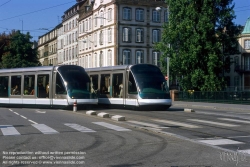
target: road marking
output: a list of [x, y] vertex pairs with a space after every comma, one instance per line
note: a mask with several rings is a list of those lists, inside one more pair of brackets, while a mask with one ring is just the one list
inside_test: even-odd
[[219, 118], [217, 119], [223, 120], [235, 122], [246, 123], [250, 124], [250, 121], [239, 120], [235, 119], [223, 118]]
[[166, 120], [153, 119], [151, 120], [164, 123], [180, 126], [190, 128], [199, 128], [201, 127], [189, 124], [179, 122]]
[[17, 115], [21, 115], [16, 112], [13, 112]]
[[78, 131], [83, 132], [97, 132], [93, 130], [80, 125], [71, 123], [65, 123], [64, 125], [68, 126]]
[[59, 132], [51, 128], [44, 124], [33, 124], [31, 125], [40, 131], [45, 134], [55, 134], [59, 133]]
[[13, 112], [13, 110], [11, 109], [8, 110]]
[[3, 135], [7, 136], [8, 135], [20, 135], [20, 133], [11, 125], [0, 125], [0, 128], [3, 134]]
[[216, 146], [217, 145], [223, 145], [238, 144], [245, 144], [245, 143], [232, 140], [228, 139], [213, 139], [211, 140], [197, 140], [200, 142]]
[[130, 131], [132, 130], [128, 129], [122, 127], [107, 123], [103, 122], [92, 122], [95, 124], [106, 127], [107, 128], [112, 129], [118, 131]]
[[46, 113], [46, 111], [42, 111], [36, 110], [35, 109], [36, 113]]
[[238, 150], [238, 152], [243, 153], [245, 153], [250, 154], [250, 149], [246, 149], [248, 150]]
[[150, 123], [143, 122], [137, 121], [127, 121], [127, 122], [135, 124], [142, 125], [145, 127], [158, 128], [170, 128], [168, 127], [163, 127], [159, 125]]
[[234, 136], [232, 137], [226, 137], [229, 138], [250, 138], [250, 136]]
[[27, 119], [27, 118], [21, 115], [20, 115], [22, 118]]
[[35, 124], [39, 124], [31, 120], [27, 120]]
[[224, 123], [215, 122], [211, 121], [200, 120], [196, 119], [188, 119], [188, 120], [197, 122], [211, 124], [223, 126], [230, 127], [236, 127], [240, 125], [238, 125]]

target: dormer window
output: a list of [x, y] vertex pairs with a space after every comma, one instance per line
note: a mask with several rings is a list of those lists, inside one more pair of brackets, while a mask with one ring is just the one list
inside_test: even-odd
[[248, 50], [250, 49], [250, 39], [246, 39], [244, 42], [244, 48]]

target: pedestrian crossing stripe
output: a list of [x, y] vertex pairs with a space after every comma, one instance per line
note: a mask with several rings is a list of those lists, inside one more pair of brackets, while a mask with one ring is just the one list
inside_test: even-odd
[[20, 133], [11, 125], [0, 125], [0, 128], [3, 134], [4, 135], [6, 136], [11, 135], [20, 135]]
[[72, 123], [66, 123], [63, 125], [65, 125], [74, 129], [81, 132], [97, 132], [93, 130], [80, 125]]
[[242, 120], [235, 119], [223, 118], [217, 118], [221, 120], [222, 120], [235, 122], [244, 123], [250, 124], [250, 121]]
[[55, 134], [59, 133], [59, 132], [51, 128], [44, 124], [33, 124], [31, 125], [40, 131], [45, 134]]
[[116, 131], [130, 131], [132, 130], [128, 129], [122, 127], [107, 123], [103, 122], [92, 122], [95, 124], [106, 127], [107, 128], [112, 129]]
[[216, 146], [220, 145], [224, 145], [239, 144], [245, 144], [245, 143], [232, 140], [228, 139], [210, 139], [208, 140], [197, 140], [200, 142]]
[[236, 127], [240, 125], [229, 124], [225, 123], [221, 123], [212, 121], [209, 121], [197, 119], [187, 119], [190, 121], [198, 122], [203, 123], [217, 125], [229, 127]]
[[167, 120], [151, 119], [154, 121], [160, 122], [163, 123], [175, 125], [188, 128], [201, 128], [198, 126], [194, 125], [180, 122]]

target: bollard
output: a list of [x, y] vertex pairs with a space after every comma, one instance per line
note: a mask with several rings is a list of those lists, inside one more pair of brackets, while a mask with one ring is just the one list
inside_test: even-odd
[[77, 112], [77, 100], [75, 100], [73, 106], [73, 112]]

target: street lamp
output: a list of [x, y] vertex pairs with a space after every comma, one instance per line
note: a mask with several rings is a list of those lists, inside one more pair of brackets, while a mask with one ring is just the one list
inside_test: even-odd
[[[169, 67], [170, 59], [168, 54], [167, 57], [165, 60], [165, 61], [167, 64], [167, 75], [168, 79], [167, 77], [167, 82], [168, 88], [170, 86], [169, 83], [169, 77], [170, 79], [169, 72]], [[159, 6], [161, 7], [156, 7], [155, 10], [159, 12], [163, 9], [166, 9], [168, 13], [168, 8], [163, 7]], [[170, 44], [168, 46], [170, 49]]]

